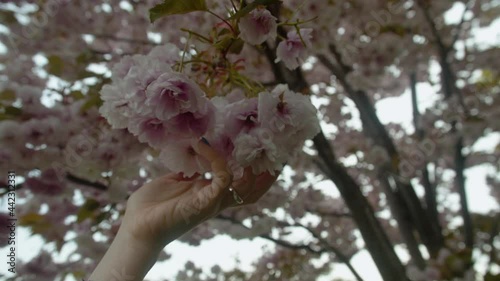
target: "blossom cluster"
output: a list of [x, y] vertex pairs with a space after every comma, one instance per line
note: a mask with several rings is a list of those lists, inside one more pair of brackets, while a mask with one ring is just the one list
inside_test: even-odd
[[112, 83], [103, 87], [101, 95], [104, 102], [100, 111], [114, 129], [127, 129], [142, 142], [147, 144], [160, 152], [159, 157], [172, 172], [181, 172], [186, 176], [208, 171], [210, 167], [209, 163], [198, 155], [193, 146], [203, 136], [228, 162], [235, 176], [241, 175], [244, 168], [251, 167], [253, 172], [257, 174], [267, 171], [271, 173], [280, 170], [289, 157], [301, 148], [304, 141], [315, 136], [320, 131], [316, 108], [312, 105], [308, 97], [291, 91], [284, 85], [278, 85], [271, 92], [263, 91], [254, 97], [247, 97], [242, 89], [236, 89], [226, 96], [208, 97], [199, 85], [187, 74], [175, 71], [173, 67], [181, 52], [176, 46], [169, 44], [153, 48], [148, 55], [137, 55], [124, 57], [113, 69]]
[[[246, 43], [253, 45], [258, 45], [264, 43], [269, 39], [276, 38], [277, 34], [277, 19], [266, 9], [262, 8], [258, 8], [253, 10], [247, 15], [241, 18], [239, 22], [240, 36]], [[288, 69], [293, 70], [299, 67], [304, 62], [307, 57], [307, 47], [311, 47], [312, 32], [314, 31], [310, 28], [301, 28], [298, 33], [297, 30], [292, 30], [287, 33], [287, 38], [283, 40], [277, 45], [276, 52], [276, 58], [275, 63], [282, 61]]]

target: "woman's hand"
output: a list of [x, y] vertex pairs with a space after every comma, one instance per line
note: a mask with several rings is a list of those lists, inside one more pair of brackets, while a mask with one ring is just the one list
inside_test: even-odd
[[[128, 201], [122, 224], [112, 245], [92, 275], [92, 281], [107, 280], [122, 280], [128, 276], [133, 280], [141, 280], [156, 260], [158, 254], [166, 244], [174, 240], [205, 220], [215, 216], [227, 207], [238, 205], [233, 194], [228, 188], [232, 187], [243, 200], [243, 205], [253, 203], [266, 193], [278, 177], [266, 173], [256, 176], [252, 173], [250, 168], [245, 170], [242, 178], [234, 182], [225, 161], [216, 151], [201, 141], [194, 148], [198, 154], [210, 161], [211, 165], [213, 180], [207, 180], [197, 175], [190, 178], [185, 178], [178, 174], [170, 174], [156, 179], [146, 184], [132, 194]], [[110, 270], [118, 267], [113, 275]]]
[[268, 190], [277, 178], [267, 173], [256, 176], [252, 174], [250, 167], [246, 170], [242, 179], [233, 182], [232, 178], [225, 161], [214, 149], [200, 141], [195, 148], [196, 152], [208, 160], [211, 164], [213, 180], [207, 180], [198, 175], [188, 178], [178, 174], [170, 174], [156, 179], [146, 184], [138, 190], [129, 198], [125, 215], [120, 230], [128, 232], [139, 241], [145, 242], [148, 246], [152, 244], [161, 247], [180, 236], [203, 221], [216, 215], [226, 208], [237, 205], [233, 193], [228, 190], [231, 185], [237, 193], [243, 200], [244, 204], [254, 203]]

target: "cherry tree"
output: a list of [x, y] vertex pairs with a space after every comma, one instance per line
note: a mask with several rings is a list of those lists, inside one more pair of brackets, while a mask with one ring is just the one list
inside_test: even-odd
[[[494, 201], [499, 202], [499, 146], [491, 150], [477, 149], [479, 141], [499, 133], [499, 105], [498, 45], [477, 44], [476, 31], [493, 25], [500, 5], [495, 1], [407, 1], [341, 1], [299, 0], [211, 1], [59, 0], [37, 1], [0, 1], [2, 53], [0, 63], [0, 165], [2, 173], [2, 198], [8, 206], [7, 170], [17, 174], [15, 215], [19, 224], [55, 247], [56, 253], [44, 249], [34, 259], [17, 264], [17, 273], [8, 280], [64, 280], [87, 278], [116, 234], [129, 195], [147, 181], [168, 172], [181, 172], [188, 176], [209, 170], [190, 148], [201, 136], [225, 156], [236, 177], [248, 166], [255, 173], [281, 171], [281, 177], [266, 196], [251, 206], [229, 209], [180, 238], [193, 246], [224, 233], [235, 239], [263, 239], [275, 244], [256, 261], [252, 272], [214, 267], [209, 272], [190, 262], [178, 274], [176, 280], [313, 280], [332, 271], [337, 263], [346, 265], [356, 281], [363, 280], [351, 258], [366, 248], [384, 280], [496, 280], [498, 276], [498, 213], [476, 214], [469, 211], [465, 172], [473, 167], [488, 166], [492, 174], [484, 175]], [[401, 96], [407, 91], [411, 92], [413, 124], [382, 123], [375, 105], [388, 98]], [[63, 263], [53, 259], [69, 243], [77, 246]], [[456, 24], [445, 20], [445, 14], [458, 5], [463, 8]], [[2, 227], [11, 217], [7, 206], [0, 214]], [[1, 228], [0, 246], [8, 247], [6, 228]], [[410, 260], [403, 260], [396, 254], [395, 247], [406, 250]], [[420, 91], [422, 82], [429, 85], [433, 93]], [[168, 259], [168, 247], [159, 260]], [[479, 259], [487, 262], [478, 272]]]

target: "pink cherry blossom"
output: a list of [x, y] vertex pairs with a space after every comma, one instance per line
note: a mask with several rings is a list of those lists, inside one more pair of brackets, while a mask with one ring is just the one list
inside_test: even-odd
[[148, 57], [153, 60], [157, 60], [162, 63], [164, 63], [171, 66], [175, 64], [176, 62], [180, 60], [180, 54], [181, 52], [178, 47], [170, 43], [162, 45], [154, 47], [150, 52], [149, 51]]
[[130, 101], [123, 83], [117, 84], [110, 84], [104, 85], [101, 91], [101, 97], [104, 102], [99, 111], [102, 115], [106, 117], [110, 125], [115, 129], [122, 129], [127, 127], [127, 124], [130, 117], [134, 115], [130, 107]]
[[152, 109], [153, 113], [159, 120], [167, 120], [179, 114], [189, 112], [196, 112], [200, 111], [200, 107], [205, 105], [203, 99], [205, 95], [198, 85], [197, 85], [185, 75], [179, 73], [167, 72], [158, 77], [158, 78], [147, 87], [146, 92], [147, 99], [144, 104]]
[[209, 128], [213, 126], [214, 116], [214, 112], [211, 106], [209, 110], [207, 108], [205, 112], [187, 112], [179, 114], [171, 118], [167, 123], [171, 132], [178, 135], [180, 137], [200, 137], [206, 133]]
[[251, 166], [253, 173], [258, 174], [268, 171], [272, 174], [274, 174], [282, 168], [282, 163], [277, 162], [278, 153], [278, 149], [273, 142], [273, 135], [269, 130], [263, 129], [257, 129], [247, 134], [241, 134], [235, 141], [235, 148], [233, 155], [237, 162], [244, 166]]
[[275, 135], [276, 141], [283, 147], [293, 150], [302, 145], [303, 140], [313, 138], [320, 130], [316, 109], [311, 103], [309, 97], [301, 94], [290, 91], [286, 85], [278, 85], [271, 93], [267, 92], [263, 92], [259, 94], [259, 120], [263, 127], [272, 131]]
[[137, 54], [132, 56], [128, 55], [123, 57], [120, 61], [113, 66], [112, 71], [113, 76], [112, 77], [113, 80], [117, 81], [126, 77], [133, 66], [136, 65], [140, 64], [141, 60], [144, 60], [145, 55], [141, 55]]
[[50, 169], [44, 171], [40, 177], [33, 177], [27, 178], [25, 183], [32, 193], [39, 194], [43, 195], [54, 196], [59, 194], [63, 192], [65, 186], [60, 180], [55, 170], [54, 169]]
[[[355, 254], [364, 249], [371, 253], [385, 280], [406, 279], [423, 280], [483, 280], [487, 269], [476, 265], [466, 253], [490, 254], [491, 234], [472, 227], [474, 244], [469, 245], [463, 211], [459, 211], [459, 150], [466, 159], [465, 172], [482, 165], [490, 176], [483, 175], [494, 201], [499, 199], [498, 161], [499, 152], [494, 141], [500, 129], [500, 101], [495, 83], [499, 67], [498, 48], [475, 37], [479, 31], [493, 28], [495, 1], [353, 1], [291, 0], [253, 6], [254, 1], [202, 1], [213, 14], [202, 11], [165, 17], [151, 24], [146, 14], [160, 0], [134, 1], [109, 0], [71, 1], [0, 0], [7, 21], [2, 22], [0, 65], [0, 171], [15, 171], [17, 179], [16, 217], [43, 240], [45, 250], [30, 262], [18, 251], [17, 275], [1, 277], [22, 281], [63, 279], [68, 273], [81, 280], [80, 272], [91, 272], [116, 233], [126, 206], [126, 197], [149, 180], [174, 171], [188, 175], [210, 171], [209, 163], [194, 153], [193, 144], [202, 134], [226, 161], [236, 180], [243, 176], [243, 169], [250, 167], [254, 173], [280, 170], [283, 162], [287, 162], [278, 182], [255, 204], [225, 210], [221, 217], [208, 221], [180, 239], [195, 246], [223, 232], [235, 240], [259, 236], [290, 244], [291, 248], [270, 246], [255, 264], [255, 270], [237, 272], [245, 280], [312, 280], [336, 267], [343, 254], [357, 270]], [[416, 81], [419, 110], [414, 124], [387, 123], [378, 118], [387, 113], [378, 109], [387, 97], [400, 97]], [[190, 262], [177, 280], [214, 280], [234, 268], [215, 268], [212, 273]], [[406, 216], [415, 239], [406, 239], [396, 212], [388, 212], [389, 206], [425, 211], [426, 220]], [[386, 178], [406, 192], [416, 189], [418, 196], [387, 200]], [[395, 247], [408, 249], [409, 258], [398, 259], [390, 247], [373, 247], [387, 242], [387, 237]], [[447, 13], [464, 10], [463, 24], [449, 22]], [[304, 142], [318, 134], [320, 116], [326, 137]], [[392, 157], [402, 164], [389, 173], [379, 170], [392, 165]], [[246, 3], [249, 10], [243, 17], [230, 17]], [[62, 247], [70, 259], [52, 259]], [[494, 214], [482, 213], [478, 219], [493, 222]], [[198, 88], [186, 96], [182, 83]], [[95, 93], [99, 90], [103, 104], [98, 111]], [[6, 173], [2, 174], [0, 190], [6, 192]], [[7, 224], [8, 214], [1, 213], [0, 226]], [[420, 248], [425, 263], [416, 265]], [[412, 111], [412, 107], [402, 104], [398, 110]], [[81, 222], [80, 209], [90, 216]], [[287, 31], [278, 36], [276, 26]], [[493, 146], [482, 148], [485, 139]], [[307, 231], [293, 222], [303, 222]], [[247, 44], [239, 50], [239, 39]], [[436, 192], [428, 193], [429, 182]], [[455, 86], [449, 94], [446, 85]], [[435, 210], [430, 199], [437, 199]]]
[[168, 131], [167, 124], [163, 121], [157, 118], [151, 116], [149, 117], [144, 117], [138, 116], [130, 120], [128, 126], [131, 133], [138, 137], [140, 142], [147, 143], [151, 146], [156, 148], [160, 148], [165, 145], [169, 137], [169, 133]]
[[238, 27], [240, 31], [240, 37], [246, 42], [252, 45], [257, 45], [261, 44], [270, 38], [276, 37], [277, 30], [277, 26], [276, 19], [267, 9], [263, 8], [257, 8], [252, 11], [248, 14], [240, 19]]
[[205, 159], [202, 156], [198, 155], [193, 147], [198, 140], [188, 140], [181, 140], [171, 143], [163, 148], [159, 157], [162, 161], [172, 172], [181, 173], [186, 177], [190, 177], [196, 173], [202, 173], [206, 172], [210, 170], [210, 163]]
[[257, 98], [252, 98], [243, 100], [229, 104], [225, 110], [224, 119], [225, 130], [232, 139], [242, 132], [246, 133], [255, 128], [259, 125], [258, 120], [258, 102]]
[[275, 61], [276, 63], [282, 61], [288, 69], [293, 70], [300, 66], [303, 61], [307, 58], [307, 49], [305, 49], [311, 45], [310, 39], [311, 41], [312, 36], [311, 34], [313, 30], [309, 28], [300, 29], [300, 36], [295, 29], [287, 33], [287, 39], [282, 41], [279, 43], [276, 51], [277, 57]]

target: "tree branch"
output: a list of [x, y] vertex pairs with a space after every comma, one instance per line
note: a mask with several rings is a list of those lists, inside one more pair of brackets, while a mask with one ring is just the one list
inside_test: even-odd
[[465, 188], [465, 178], [464, 174], [465, 164], [465, 157], [462, 152], [463, 148], [463, 137], [459, 136], [455, 146], [455, 171], [456, 175], [455, 180], [457, 185], [458, 191], [460, 198], [461, 209], [461, 213], [463, 220], [464, 225], [465, 241], [466, 246], [470, 249], [474, 248], [473, 247], [474, 241], [474, 237], [473, 226], [470, 213], [468, 207], [467, 196]]
[[378, 178], [379, 178], [382, 187], [386, 196], [387, 202], [391, 211], [392, 216], [394, 217], [397, 222], [398, 228], [401, 234], [403, 240], [406, 245], [411, 258], [415, 263], [416, 266], [421, 269], [425, 269], [426, 264], [424, 259], [419, 249], [419, 244], [415, 236], [414, 229], [415, 231], [415, 226], [412, 222], [412, 218], [407, 208], [405, 208], [403, 201], [399, 200], [398, 191], [393, 189], [387, 177], [381, 174]]
[[324, 162], [328, 169], [327, 176], [334, 182], [341, 194], [346, 204], [351, 211], [353, 217], [359, 229], [368, 249], [385, 281], [399, 281], [408, 280], [406, 276], [405, 271], [399, 259], [396, 255], [392, 245], [380, 224], [374, 215], [374, 211], [362, 193], [360, 187], [348, 173], [345, 169], [334, 157], [333, 150], [322, 132], [314, 138], [314, 143], [319, 155]]
[[66, 177], [67, 180], [76, 184], [82, 185], [94, 188], [102, 191], [106, 191], [108, 188], [106, 185], [102, 184], [102, 183], [89, 181], [87, 180], [68, 173]]
[[[77, 184], [89, 187], [103, 191], [106, 191], [108, 187], [105, 185], [101, 183], [97, 182], [92, 182], [85, 179], [80, 178], [74, 175], [68, 173], [66, 176], [66, 179], [71, 182]], [[16, 185], [16, 190], [18, 190], [24, 187], [26, 185], [21, 183], [21, 184]], [[7, 190], [0, 194], [0, 197], [2, 197], [8, 193], [9, 193], [9, 189], [5, 188]]]
[[[427, 208], [428, 217], [433, 228], [435, 233], [442, 233], [442, 229], [439, 220], [437, 208], [436, 193], [434, 184], [430, 181], [430, 177], [428, 169], [428, 163], [426, 160], [424, 163], [424, 167], [422, 171], [422, 184], [425, 190], [425, 200]], [[417, 80], [416, 73], [412, 72], [410, 76], [410, 86], [412, 99], [413, 121], [415, 129], [415, 132], [419, 141], [423, 140], [425, 136], [425, 132], [420, 123], [420, 116], [421, 116], [418, 105], [417, 92], [416, 88]], [[441, 243], [437, 243], [435, 251], [431, 251], [431, 257], [435, 255], [441, 246]]]
[[[428, 10], [423, 3], [422, 0], [418, 0], [417, 3], [420, 7], [430, 27], [437, 45], [440, 58], [440, 64], [442, 69], [441, 74], [441, 82], [446, 99], [450, 97], [456, 92], [465, 114], [467, 114], [467, 107], [466, 109], [461, 93], [456, 91], [455, 83], [456, 79], [451, 69], [448, 59], [450, 51], [454, 49], [454, 45], [445, 46], [433, 20]], [[467, 198], [465, 190], [465, 180], [464, 176], [465, 158], [462, 152], [463, 146], [463, 137], [460, 135], [455, 146], [455, 162], [456, 182], [460, 198], [461, 207], [461, 211], [464, 223], [465, 238], [465, 242], [468, 248], [472, 249], [474, 241], [473, 232], [473, 227], [468, 207]], [[456, 132], [456, 124], [452, 123], [452, 130]]]
[[113, 35], [107, 34], [90, 34], [93, 36], [98, 39], [102, 39], [114, 41], [130, 43], [137, 44], [148, 45], [152, 45], [157, 46], [162, 44], [160, 43], [156, 43], [148, 40], [144, 40], [129, 38], [125, 38], [117, 37]]
[[466, 20], [465, 19], [467, 12], [469, 12], [472, 8], [475, 2], [475, 0], [471, 0], [464, 6], [466, 6], [463, 13], [460, 21], [457, 26], [455, 30], [455, 33], [451, 42], [451, 46], [454, 46], [458, 40], [459, 39], [462, 28]]
[[[380, 224], [374, 215], [374, 211], [361, 191], [360, 187], [341, 164], [335, 158], [332, 147], [322, 131], [312, 139], [321, 159], [327, 168], [326, 175], [334, 182], [352, 213], [353, 218], [357, 224], [368, 249], [381, 274], [385, 281], [401, 281], [408, 280], [405, 270], [399, 259], [395, 253], [394, 248]], [[273, 71], [279, 71], [282, 73], [275, 73], [276, 79], [290, 86], [290, 90], [297, 92], [303, 91], [308, 85], [299, 67], [294, 72], [284, 68], [283, 63], [279, 63], [280, 67], [273, 67]], [[275, 48], [267, 56], [269, 63], [273, 64], [275, 59]], [[273, 13], [275, 17], [279, 18], [279, 14]]]
[[495, 244], [495, 237], [499, 234], [500, 218], [500, 213], [495, 214], [496, 219], [494, 219], [493, 225], [491, 229], [490, 236], [488, 240], [488, 244], [490, 245], [491, 249], [489, 256], [489, 263], [490, 267], [494, 264], [496, 260], [496, 256], [497, 252], [494, 244]]
[[425, 18], [429, 25], [438, 49], [440, 66], [441, 66], [441, 76], [444, 94], [446, 98], [450, 98], [454, 94], [455, 90], [455, 80], [449, 61], [448, 62], [450, 51], [453, 49], [454, 45], [446, 46], [443, 41], [434, 21], [431, 16], [428, 9], [423, 2], [423, 0], [417, 0], [416, 3], [420, 7]]
[[[337, 61], [338, 67], [331, 62], [324, 56], [318, 56], [318, 58], [325, 66], [331, 70], [333, 75], [335, 75], [349, 96], [357, 106], [363, 126], [363, 132], [374, 141], [376, 145], [383, 148], [389, 157], [387, 163], [382, 163], [380, 176], [390, 176], [396, 181], [399, 191], [396, 195], [400, 201], [405, 202], [401, 207], [406, 209], [417, 229], [424, 243], [432, 254], [436, 253], [441, 248], [442, 234], [428, 224], [427, 213], [423, 207], [411, 184], [404, 183], [399, 174], [399, 166], [400, 156], [392, 140], [384, 126], [380, 121], [378, 117], [374, 106], [369, 99], [367, 93], [363, 91], [353, 89], [346, 79], [347, 71], [351, 71], [351, 68], [343, 64], [336, 46], [332, 42], [330, 49]], [[404, 225], [404, 221], [399, 222]], [[382, 182], [387, 179], [381, 179]]]
[[356, 270], [352, 265], [349, 258], [343, 254], [340, 250], [334, 247], [327, 241], [321, 237], [311, 229], [297, 222], [294, 225], [302, 228], [306, 230], [316, 239], [328, 249], [333, 253], [334, 253], [337, 258], [346, 265], [353, 274], [358, 281], [363, 281], [363, 280]]
[[[293, 244], [287, 241], [277, 239], [272, 237], [268, 234], [262, 234], [257, 237], [259, 237], [269, 241], [273, 242], [276, 244], [289, 249], [298, 250], [306, 250], [311, 253], [316, 254], [321, 254], [325, 252], [327, 251], [324, 249], [320, 249], [318, 250], [314, 249], [308, 245], [299, 245]], [[239, 221], [233, 218], [227, 216], [219, 215], [215, 218], [218, 219], [228, 221], [239, 226], [244, 228], [248, 230], [252, 229], [244, 225]]]

